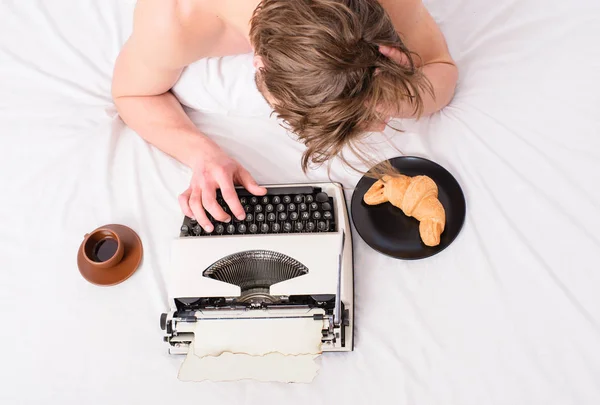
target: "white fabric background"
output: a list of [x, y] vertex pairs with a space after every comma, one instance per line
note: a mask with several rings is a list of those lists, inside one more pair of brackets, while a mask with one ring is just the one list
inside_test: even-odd
[[[420, 122], [400, 122], [406, 133], [386, 133], [403, 152], [434, 159], [455, 174], [465, 190], [469, 210], [464, 229], [451, 248], [427, 260], [410, 262], [391, 260], [371, 250], [355, 234], [356, 352], [322, 356], [320, 374], [312, 385], [237, 383], [180, 383], [176, 378], [181, 359], [168, 356], [158, 325], [159, 314], [167, 308], [166, 286], [169, 242], [177, 233], [181, 218], [176, 196], [188, 186], [189, 171], [146, 143], [120, 122], [109, 95], [113, 63], [131, 28], [132, 0], [58, 0], [53, 2], [1, 0], [0, 7], [0, 315], [0, 402], [4, 404], [120, 404], [159, 403], [288, 404], [367, 403], [480, 405], [489, 404], [600, 404], [600, 235], [600, 46], [600, 3], [593, 0], [560, 1], [552, 0], [428, 0], [427, 6], [443, 30], [461, 71], [455, 100], [442, 112]], [[248, 168], [260, 182], [306, 181], [298, 163], [302, 148], [274, 120], [252, 112], [243, 102], [253, 91], [224, 79], [219, 88], [214, 70], [199, 68], [217, 102], [213, 113], [191, 112], [194, 121]], [[99, 288], [87, 283], [78, 273], [74, 256], [85, 233], [105, 223], [123, 223], [138, 231], [146, 248], [142, 267], [127, 282], [112, 288]], [[331, 177], [352, 189], [359, 177], [336, 164]], [[195, 80], [177, 89], [193, 98]], [[327, 179], [324, 169], [310, 173], [309, 179]], [[381, 143], [381, 157], [398, 154]]]

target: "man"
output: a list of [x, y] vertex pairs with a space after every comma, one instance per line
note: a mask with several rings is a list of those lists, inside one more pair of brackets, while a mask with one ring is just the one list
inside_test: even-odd
[[239, 163], [228, 156], [208, 137], [196, 128], [170, 90], [186, 66], [203, 58], [254, 52], [257, 87], [278, 115], [308, 148], [301, 162], [305, 171], [309, 162], [322, 163], [337, 155], [363, 133], [382, 129], [391, 117], [410, 117], [430, 114], [446, 106], [453, 96], [458, 74], [442, 34], [420, 0], [138, 0], [134, 16], [134, 27], [116, 62], [113, 85], [113, 96], [122, 119], [144, 139], [191, 168], [193, 172], [190, 187], [178, 198], [184, 214], [196, 219], [207, 232], [212, 232], [212, 226], [206, 215], [206, 210], [217, 220], [227, 222], [231, 218], [216, 202], [216, 189], [220, 190], [233, 215], [243, 220], [245, 214], [235, 192], [234, 184], [240, 184], [257, 196], [266, 192]]

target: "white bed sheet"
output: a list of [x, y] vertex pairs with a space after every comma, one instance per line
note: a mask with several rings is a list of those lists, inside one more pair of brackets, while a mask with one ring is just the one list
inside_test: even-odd
[[[169, 240], [176, 234], [181, 218], [176, 196], [186, 188], [190, 173], [173, 160], [147, 145], [120, 121], [109, 96], [112, 65], [131, 28], [132, 1], [59, 0], [54, 2], [6, 0], [0, 1], [0, 315], [4, 327], [0, 336], [0, 404], [76, 403], [97, 404], [178, 403], [271, 404], [372, 403], [473, 405], [496, 404], [600, 404], [600, 205], [600, 46], [600, 11], [598, 1], [486, 0], [430, 1], [426, 3], [443, 30], [460, 69], [460, 80], [453, 104], [429, 120], [400, 122], [407, 132], [393, 136], [393, 143], [405, 153], [432, 158], [453, 172], [465, 190], [469, 210], [463, 232], [450, 248], [426, 261], [396, 261], [373, 252], [355, 233], [356, 352], [322, 356], [320, 376], [309, 386], [245, 382], [229, 383], [181, 383], [175, 378], [182, 359], [168, 356], [158, 325], [159, 314], [167, 308], [166, 284]], [[196, 123], [250, 169], [260, 182], [305, 181], [297, 162], [303, 149], [273, 119], [243, 115], [243, 104], [215, 113], [190, 112]], [[126, 283], [107, 289], [88, 284], [78, 273], [74, 255], [85, 233], [104, 223], [123, 223], [135, 229], [144, 241], [145, 255], [142, 267]], [[332, 176], [352, 189], [359, 177], [335, 165]], [[325, 170], [310, 172], [309, 179], [326, 179]], [[382, 157], [398, 154], [390, 147], [378, 148]]]

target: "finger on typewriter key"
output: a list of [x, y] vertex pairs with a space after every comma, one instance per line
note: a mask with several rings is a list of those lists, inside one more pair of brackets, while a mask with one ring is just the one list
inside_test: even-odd
[[231, 214], [240, 220], [244, 218], [245, 215], [243, 207], [243, 203], [239, 200], [237, 194], [233, 185], [228, 182], [221, 182], [220, 185], [221, 185], [220, 192], [226, 206], [225, 207], [224, 211], [228, 212], [227, 206], [231, 210]]
[[[229, 222], [231, 219], [229, 215], [225, 212], [217, 200], [216, 192], [216, 188], [206, 186], [201, 193], [202, 205], [207, 212], [214, 218], [218, 221], [223, 222]], [[205, 227], [206, 232], [211, 232], [213, 227], [211, 225], [210, 229]]]
[[212, 230], [213, 226], [208, 218], [204, 209], [201, 202], [202, 195], [200, 189], [194, 189], [193, 191], [191, 187], [179, 197], [179, 201], [182, 208], [186, 214], [195, 219], [200, 226], [206, 230]]

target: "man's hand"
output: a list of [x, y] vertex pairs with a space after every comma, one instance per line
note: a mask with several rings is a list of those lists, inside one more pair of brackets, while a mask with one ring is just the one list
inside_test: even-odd
[[218, 146], [215, 145], [208, 150], [204, 150], [202, 154], [192, 167], [193, 171], [190, 187], [180, 195], [179, 202], [183, 213], [191, 218], [195, 218], [203, 229], [207, 232], [213, 232], [213, 227], [206, 214], [205, 209], [218, 221], [229, 222], [231, 218], [216, 201], [216, 190], [220, 188], [223, 198], [233, 214], [240, 220], [244, 219], [246, 215], [237, 195], [234, 184], [239, 184], [252, 194], [259, 196], [263, 195], [268, 191], [263, 187], [259, 187], [249, 172], [236, 161], [223, 152]]

